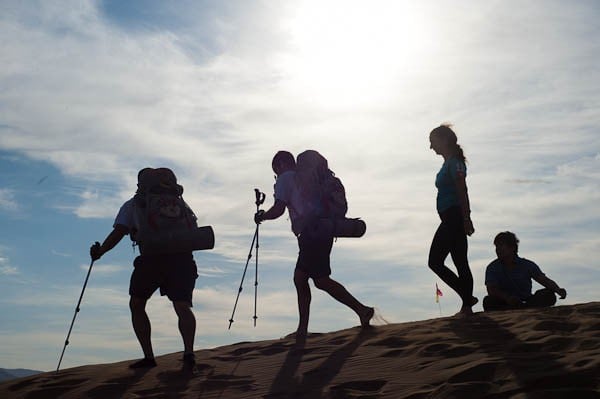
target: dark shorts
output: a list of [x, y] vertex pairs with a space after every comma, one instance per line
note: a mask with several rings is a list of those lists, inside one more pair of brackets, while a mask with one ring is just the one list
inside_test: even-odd
[[314, 279], [322, 277], [328, 277], [331, 273], [330, 262], [330, 258], [333, 242], [333, 237], [321, 238], [317, 238], [311, 237], [307, 234], [301, 234], [298, 238], [299, 253], [296, 268], [306, 273], [310, 277]]
[[138, 298], [149, 299], [156, 290], [160, 287], [160, 295], [165, 295], [172, 301], [187, 301], [192, 307], [192, 293], [195, 285], [195, 281], [198, 276], [197, 269], [192, 253], [179, 253], [177, 254], [170, 254], [146, 256], [140, 255], [134, 261], [134, 270], [131, 276], [129, 294]]

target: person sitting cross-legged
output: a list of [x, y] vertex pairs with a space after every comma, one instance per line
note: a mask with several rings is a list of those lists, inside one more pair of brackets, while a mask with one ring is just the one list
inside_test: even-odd
[[[486, 269], [485, 280], [488, 294], [483, 301], [484, 311], [503, 310], [525, 308], [537, 308], [553, 306], [556, 302], [556, 293], [563, 300], [567, 294], [565, 289], [558, 286], [556, 282], [547, 277], [535, 263], [517, 255], [519, 241], [514, 233], [508, 231], [499, 233], [495, 238], [494, 243], [498, 258], [489, 264]], [[532, 279], [545, 287], [532, 294]]]

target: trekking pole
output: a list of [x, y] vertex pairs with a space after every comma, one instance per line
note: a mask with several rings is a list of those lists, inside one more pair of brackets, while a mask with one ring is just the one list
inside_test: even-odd
[[[255, 241], [258, 249], [258, 237], [259, 225], [257, 222], [255, 231], [245, 265], [237, 295], [232, 312], [232, 314], [229, 320], [229, 325], [228, 329], [230, 329], [233, 322], [235, 322], [233, 318], [236, 310], [240, 295], [243, 289], [243, 283], [252, 254], [252, 249], [255, 247]], [[257, 208], [257, 213], [259, 205], [264, 202], [264, 194], [257, 189], [255, 189], [256, 200]], [[257, 285], [257, 281], [255, 281], [255, 288]], [[256, 314], [255, 319], [256, 321]]]
[[66, 348], [69, 343], [69, 339], [75, 320], [77, 315], [80, 310], [80, 306], [86, 286], [93, 266], [94, 261], [92, 258], [85, 280], [78, 302], [73, 317], [62, 351], [57, 367], [56, 372], [58, 372], [65, 352]]
[[[257, 222], [256, 229], [256, 240], [255, 263], [255, 284], [254, 282], [255, 289], [254, 312], [253, 321], [254, 319], [254, 327], [256, 327], [257, 315], [257, 299], [258, 277], [258, 267], [259, 245], [259, 225]], [[255, 192], [257, 213], [259, 212], [259, 206], [264, 203], [265, 198], [265, 194], [261, 192], [255, 188]]]
[[249, 252], [244, 270], [242, 276], [236, 299], [234, 305], [233, 309], [232, 314], [229, 320], [229, 325], [228, 329], [230, 329], [231, 325], [234, 321], [233, 316], [234, 318], [235, 311], [237, 307], [238, 301], [243, 288], [243, 283], [246, 273], [249, 262], [252, 256], [252, 249], [254, 246], [255, 241], [257, 236], [258, 226], [259, 225], [257, 225], [253, 238], [250, 248], [250, 252]]

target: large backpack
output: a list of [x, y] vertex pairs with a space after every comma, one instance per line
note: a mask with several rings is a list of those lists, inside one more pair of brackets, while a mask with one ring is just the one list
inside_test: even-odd
[[300, 176], [298, 177], [305, 189], [315, 192], [318, 199], [316, 210], [317, 216], [321, 218], [344, 218], [348, 210], [345, 189], [340, 179], [329, 169], [327, 160], [318, 152], [314, 150], [307, 150], [297, 155], [296, 173]]
[[307, 150], [297, 155], [296, 168], [297, 183], [301, 190], [311, 192], [313, 197], [318, 199], [312, 217], [317, 222], [308, 222], [308, 228], [312, 230], [312, 235], [331, 235], [335, 237], [360, 237], [366, 232], [366, 224], [358, 218], [346, 218], [348, 206], [345, 189], [340, 179], [329, 169], [327, 159], [315, 150]]
[[[184, 252], [199, 249], [208, 249], [213, 247], [214, 241], [212, 230], [209, 226], [198, 228], [196, 215], [182, 198], [183, 187], [177, 183], [176, 175], [169, 168], [145, 168], [138, 176], [138, 190], [134, 198], [133, 208], [134, 224], [135, 228], [131, 238], [139, 247], [141, 255], [164, 253]], [[204, 242], [193, 244], [199, 239]]]

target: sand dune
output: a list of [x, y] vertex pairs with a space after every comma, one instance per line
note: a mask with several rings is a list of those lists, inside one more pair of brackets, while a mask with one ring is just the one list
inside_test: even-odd
[[181, 352], [157, 357], [158, 367], [143, 371], [133, 371], [127, 368], [131, 361], [78, 367], [0, 383], [0, 397], [36, 399], [59, 398], [220, 398], [224, 399], [261, 398], [267, 399], [306, 398], [356, 399], [397, 398], [564, 398], [575, 399], [600, 398], [600, 301], [540, 310], [526, 310], [511, 312], [479, 313], [468, 319], [454, 317], [380, 326], [364, 330], [357, 327], [330, 333], [311, 334], [303, 346], [297, 346], [292, 339], [279, 339], [257, 342], [245, 342], [213, 349], [197, 351], [198, 367], [194, 373], [182, 370]]

